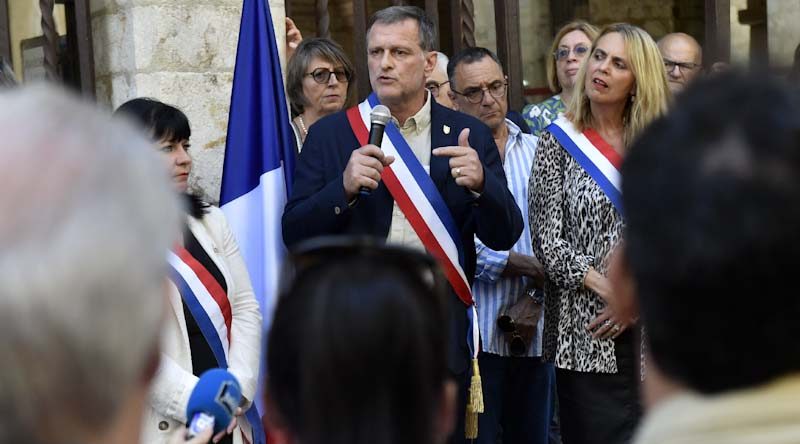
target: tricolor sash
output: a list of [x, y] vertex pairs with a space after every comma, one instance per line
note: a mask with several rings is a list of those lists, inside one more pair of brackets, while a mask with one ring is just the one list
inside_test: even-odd
[[[381, 146], [382, 151], [387, 155], [393, 156], [396, 160], [389, 166], [384, 168], [381, 178], [392, 196], [429, 253], [436, 259], [459, 299], [468, 307], [474, 305], [470, 285], [462, 266], [464, 257], [459, 231], [445, 202], [431, 178], [393, 122], [390, 121], [386, 126]], [[351, 127], [357, 139], [362, 146], [368, 143], [371, 110], [380, 103], [373, 92], [364, 102], [347, 110], [347, 116]]]
[[589, 128], [580, 133], [566, 117], [560, 116], [546, 128], [558, 141], [562, 146], [594, 180], [609, 199], [621, 216], [623, 216], [621, 178], [619, 170], [622, 163], [622, 158], [597, 132]]
[[[213, 352], [219, 368], [226, 369], [230, 345], [232, 318], [232, 311], [230, 302], [225, 291], [205, 267], [190, 254], [188, 250], [180, 246], [176, 246], [173, 251], [168, 252], [169, 274], [170, 280], [174, 283], [187, 307], [197, 323], [203, 336]], [[265, 444], [260, 414], [253, 403], [251, 408], [245, 413], [252, 431], [253, 444]], [[242, 436], [246, 443], [252, 442], [246, 438], [243, 429]]]

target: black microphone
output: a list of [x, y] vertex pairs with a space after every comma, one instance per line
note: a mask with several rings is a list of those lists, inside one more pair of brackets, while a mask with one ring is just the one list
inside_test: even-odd
[[[389, 108], [383, 105], [377, 105], [372, 111], [370, 115], [371, 125], [369, 136], [368, 143], [380, 147], [381, 145], [384, 133], [385, 127], [391, 119], [391, 114]], [[360, 196], [369, 196], [371, 192], [369, 188], [362, 186], [359, 192]]]

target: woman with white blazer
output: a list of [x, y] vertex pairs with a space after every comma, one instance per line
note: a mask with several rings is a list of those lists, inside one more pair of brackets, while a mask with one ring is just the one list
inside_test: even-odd
[[214, 442], [240, 444], [253, 442], [252, 425], [260, 430], [260, 419], [254, 424], [257, 413], [248, 411], [256, 395], [261, 347], [262, 320], [258, 303], [254, 296], [248, 273], [237, 244], [222, 212], [187, 192], [192, 161], [188, 153], [191, 134], [188, 119], [180, 110], [152, 99], [138, 98], [123, 104], [114, 114], [128, 117], [148, 132], [165, 158], [176, 189], [186, 197], [187, 217], [182, 237], [170, 253], [169, 314], [165, 322], [161, 344], [161, 359], [151, 390], [149, 408], [142, 426], [142, 442], [148, 444], [166, 443], [175, 430], [187, 422], [186, 409], [190, 395], [202, 373], [211, 368], [227, 368], [241, 384], [243, 399], [235, 421], [227, 430], [214, 437]]

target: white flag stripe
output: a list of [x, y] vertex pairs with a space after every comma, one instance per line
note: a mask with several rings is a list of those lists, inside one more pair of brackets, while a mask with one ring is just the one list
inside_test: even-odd
[[287, 252], [282, 241], [281, 224], [282, 213], [286, 202], [284, 171], [282, 167], [268, 172], [261, 175], [259, 184], [256, 188], [221, 207], [233, 232], [248, 270], [257, 299], [261, 307], [265, 331], [269, 329], [276, 302], [276, 295], [281, 269], [281, 264]]

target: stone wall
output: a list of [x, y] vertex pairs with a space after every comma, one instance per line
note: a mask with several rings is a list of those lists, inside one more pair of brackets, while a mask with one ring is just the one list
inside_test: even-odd
[[800, 1], [796, 0], [769, 0], [767, 3], [769, 59], [771, 66], [788, 68], [792, 66], [793, 59], [795, 50], [800, 42]]
[[[228, 112], [234, 69], [242, 0], [94, 0], [92, 4], [92, 16], [98, 101], [114, 108], [133, 97], [152, 97], [176, 106], [186, 113], [192, 125], [192, 155], [194, 163], [190, 184], [212, 202], [218, 201], [228, 117]], [[284, 5], [282, 1], [269, 1], [278, 36], [284, 34]], [[284, 43], [281, 37], [278, 46], [282, 53]]]

